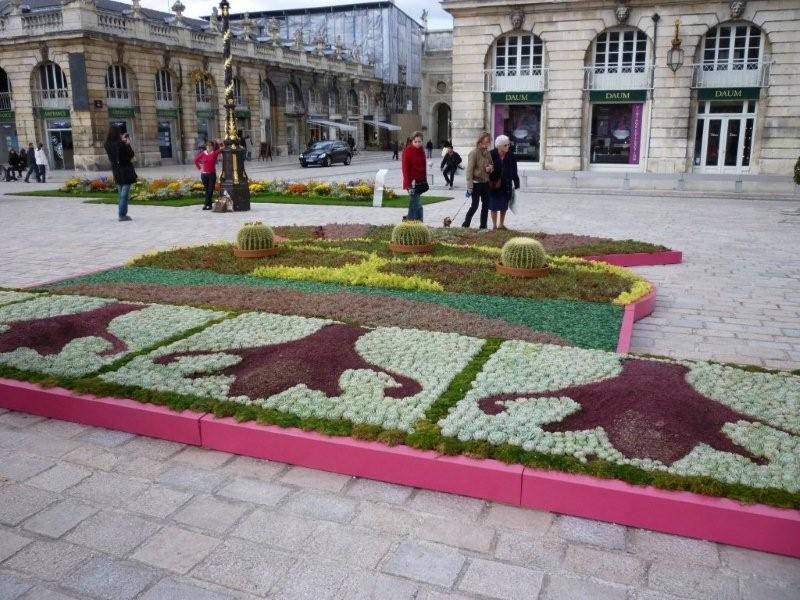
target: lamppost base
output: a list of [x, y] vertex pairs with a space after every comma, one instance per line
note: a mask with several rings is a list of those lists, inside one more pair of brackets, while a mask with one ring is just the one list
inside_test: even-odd
[[226, 146], [222, 152], [222, 167], [220, 179], [220, 191], [223, 196], [227, 193], [232, 200], [234, 212], [246, 211], [250, 211], [250, 201], [249, 180], [244, 168], [244, 148], [233, 149]]

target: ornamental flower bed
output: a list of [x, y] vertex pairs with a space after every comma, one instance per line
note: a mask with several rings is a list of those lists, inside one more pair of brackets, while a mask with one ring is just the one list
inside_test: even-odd
[[138, 351], [224, 315], [224, 313], [179, 306], [150, 305], [81, 296], [41, 296], [25, 301], [0, 307], [0, 363], [19, 369], [68, 377], [80, 377], [96, 371], [131, 352]]
[[38, 295], [34, 293], [9, 290], [0, 290], [0, 306], [18, 302], [36, 297]]

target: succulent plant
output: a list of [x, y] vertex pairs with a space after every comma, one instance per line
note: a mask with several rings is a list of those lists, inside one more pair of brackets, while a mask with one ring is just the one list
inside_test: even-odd
[[409, 246], [417, 246], [430, 244], [432, 241], [432, 235], [430, 229], [420, 221], [404, 221], [394, 226], [392, 231], [391, 240], [394, 244]]
[[237, 235], [237, 249], [246, 251], [272, 248], [275, 244], [273, 230], [259, 221], [245, 223], [239, 231]]
[[522, 237], [516, 237], [510, 239], [503, 245], [501, 253], [501, 263], [505, 266], [515, 268], [533, 269], [545, 267], [547, 263], [547, 255], [540, 242], [532, 238]]

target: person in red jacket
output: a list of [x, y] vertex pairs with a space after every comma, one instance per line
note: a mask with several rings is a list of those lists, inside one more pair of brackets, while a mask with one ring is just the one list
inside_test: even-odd
[[407, 220], [423, 221], [423, 209], [420, 196], [428, 189], [426, 169], [426, 157], [423, 145], [423, 133], [418, 131], [412, 135], [411, 143], [403, 150], [402, 161], [403, 189], [408, 190], [410, 197]]
[[221, 142], [215, 144], [214, 142], [209, 140], [206, 144], [206, 148], [198, 153], [195, 158], [195, 165], [201, 172], [201, 180], [205, 188], [205, 203], [202, 210], [212, 210], [212, 201], [217, 177], [216, 172], [216, 165], [221, 149]]

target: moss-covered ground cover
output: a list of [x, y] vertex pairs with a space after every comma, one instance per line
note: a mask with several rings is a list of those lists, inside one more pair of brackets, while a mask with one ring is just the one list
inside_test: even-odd
[[[120, 302], [83, 296], [42, 295], [26, 298], [18, 296], [0, 309], [0, 376], [64, 386], [77, 391], [157, 403], [178, 410], [190, 408], [236, 418], [410, 446], [558, 470], [794, 508], [800, 508], [800, 377], [787, 373], [759, 373], [698, 361], [652, 359], [577, 348], [396, 327], [364, 327], [325, 319], [277, 315], [258, 311], [218, 313], [165, 305], [146, 305], [156, 312], [148, 317]], [[88, 372], [54, 371], [48, 367], [78, 349], [98, 367]], [[149, 323], [156, 318], [164, 332], [151, 341], [131, 315]], [[86, 327], [73, 318], [65, 329], [63, 316], [94, 315]], [[96, 312], [109, 306], [118, 308], [119, 316]], [[127, 351], [115, 352], [119, 342], [128, 344]], [[130, 336], [143, 336], [137, 345]]]

